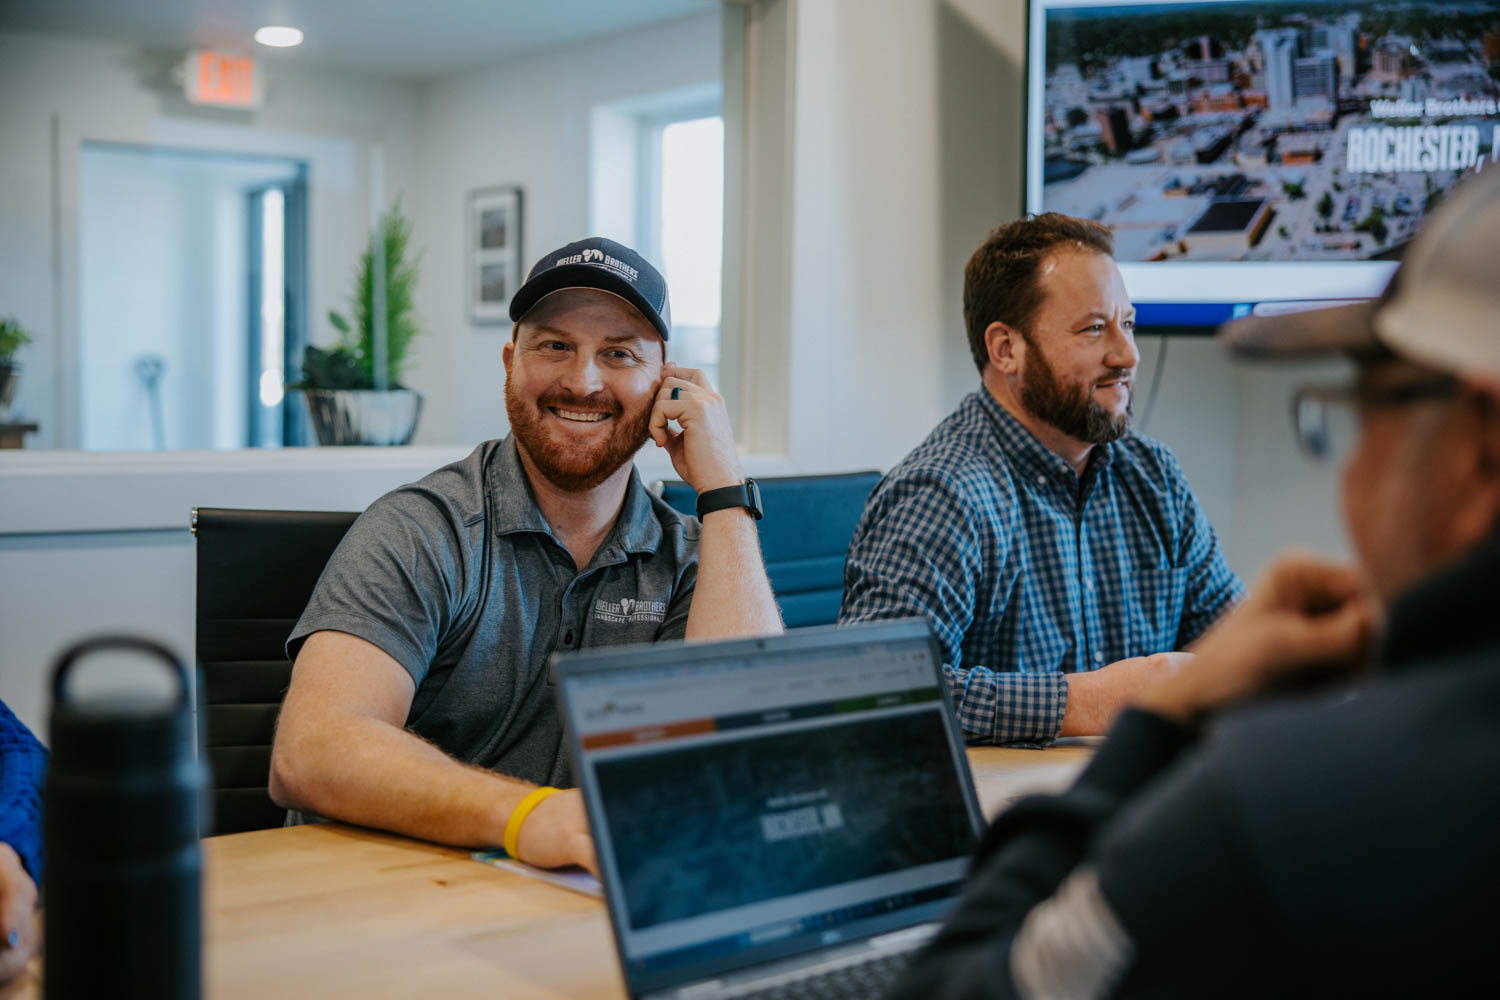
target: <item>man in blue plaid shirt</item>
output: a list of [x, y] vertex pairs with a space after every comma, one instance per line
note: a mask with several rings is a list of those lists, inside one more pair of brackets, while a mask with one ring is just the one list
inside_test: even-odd
[[1099, 224], [1050, 213], [1000, 226], [975, 253], [965, 269], [964, 318], [982, 384], [876, 487], [856, 529], [846, 564], [841, 624], [922, 614], [930, 621], [940, 645], [965, 735], [971, 742], [1045, 746], [1058, 736], [1102, 733], [1129, 697], [1179, 662], [1180, 653], [1243, 594], [1243, 585], [1224, 560], [1216, 536], [1169, 448], [1129, 429], [1138, 352], [1134, 342], [1134, 312], [1113, 257], [1113, 235]]

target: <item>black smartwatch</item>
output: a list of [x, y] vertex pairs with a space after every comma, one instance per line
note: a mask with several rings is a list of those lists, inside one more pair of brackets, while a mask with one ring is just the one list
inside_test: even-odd
[[745, 507], [756, 521], [760, 520], [763, 515], [759, 488], [753, 479], [748, 478], [741, 484], [706, 491], [698, 496], [696, 510], [700, 521], [707, 513], [732, 507]]

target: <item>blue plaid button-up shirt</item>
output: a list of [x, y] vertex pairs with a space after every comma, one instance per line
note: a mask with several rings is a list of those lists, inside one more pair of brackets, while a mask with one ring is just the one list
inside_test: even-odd
[[856, 529], [846, 563], [841, 623], [924, 615], [936, 634], [965, 734], [971, 742], [1046, 745], [1058, 736], [1066, 704], [1065, 672], [1091, 670], [1121, 659], [1184, 648], [1244, 593], [1174, 455], [1163, 444], [1133, 432], [1094, 451], [1081, 479], [1064, 459], [1047, 449], [983, 388], [970, 396], [875, 487]]

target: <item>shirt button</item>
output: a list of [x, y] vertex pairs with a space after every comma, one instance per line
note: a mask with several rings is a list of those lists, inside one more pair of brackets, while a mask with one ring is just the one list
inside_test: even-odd
[[563, 643], [566, 646], [572, 646], [574, 639], [574, 634], [570, 629], [564, 634]]
[[1045, 475], [1037, 475], [1035, 480], [1038, 486], [1045, 485], [1047, 481]]
[[1093, 591], [1094, 587], [1094, 581], [1091, 579], [1087, 579], [1085, 582], [1085, 589], [1089, 591]]
[[1098, 665], [1102, 665], [1104, 661], [1104, 656], [1102, 652], [1096, 652], [1094, 655], [1094, 662]]

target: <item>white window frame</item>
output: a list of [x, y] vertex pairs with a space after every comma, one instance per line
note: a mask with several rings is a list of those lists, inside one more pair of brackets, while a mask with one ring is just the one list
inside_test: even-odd
[[[591, 113], [590, 231], [626, 243], [655, 264], [663, 263], [661, 223], [662, 134], [669, 125], [711, 117], [723, 117], [723, 88], [716, 82], [596, 106]], [[732, 407], [739, 394], [737, 357], [725, 342], [724, 314], [722, 308], [719, 326], [719, 356], [717, 376], [721, 392]], [[721, 268], [721, 302], [729, 275]], [[725, 174], [729, 172], [726, 149]]]
[[670, 111], [637, 117], [637, 147], [636, 154], [637, 208], [636, 231], [639, 244], [636, 249], [652, 261], [663, 259], [661, 242], [662, 176], [662, 140], [665, 129], [673, 124], [713, 117], [723, 118], [722, 100], [716, 95], [712, 100], [674, 105]]
[[796, 0], [755, 0], [755, 4], [724, 3], [722, 81], [668, 94], [594, 107], [591, 120], [590, 231], [615, 238], [644, 252], [659, 250], [641, 245], [641, 216], [655, 196], [642, 199], [641, 125], [700, 117], [717, 111], [724, 119], [724, 223], [721, 283], [720, 390], [728, 404], [748, 475], [773, 475], [791, 473], [788, 380], [791, 349], [790, 312], [791, 284], [789, 241], [792, 233]]

